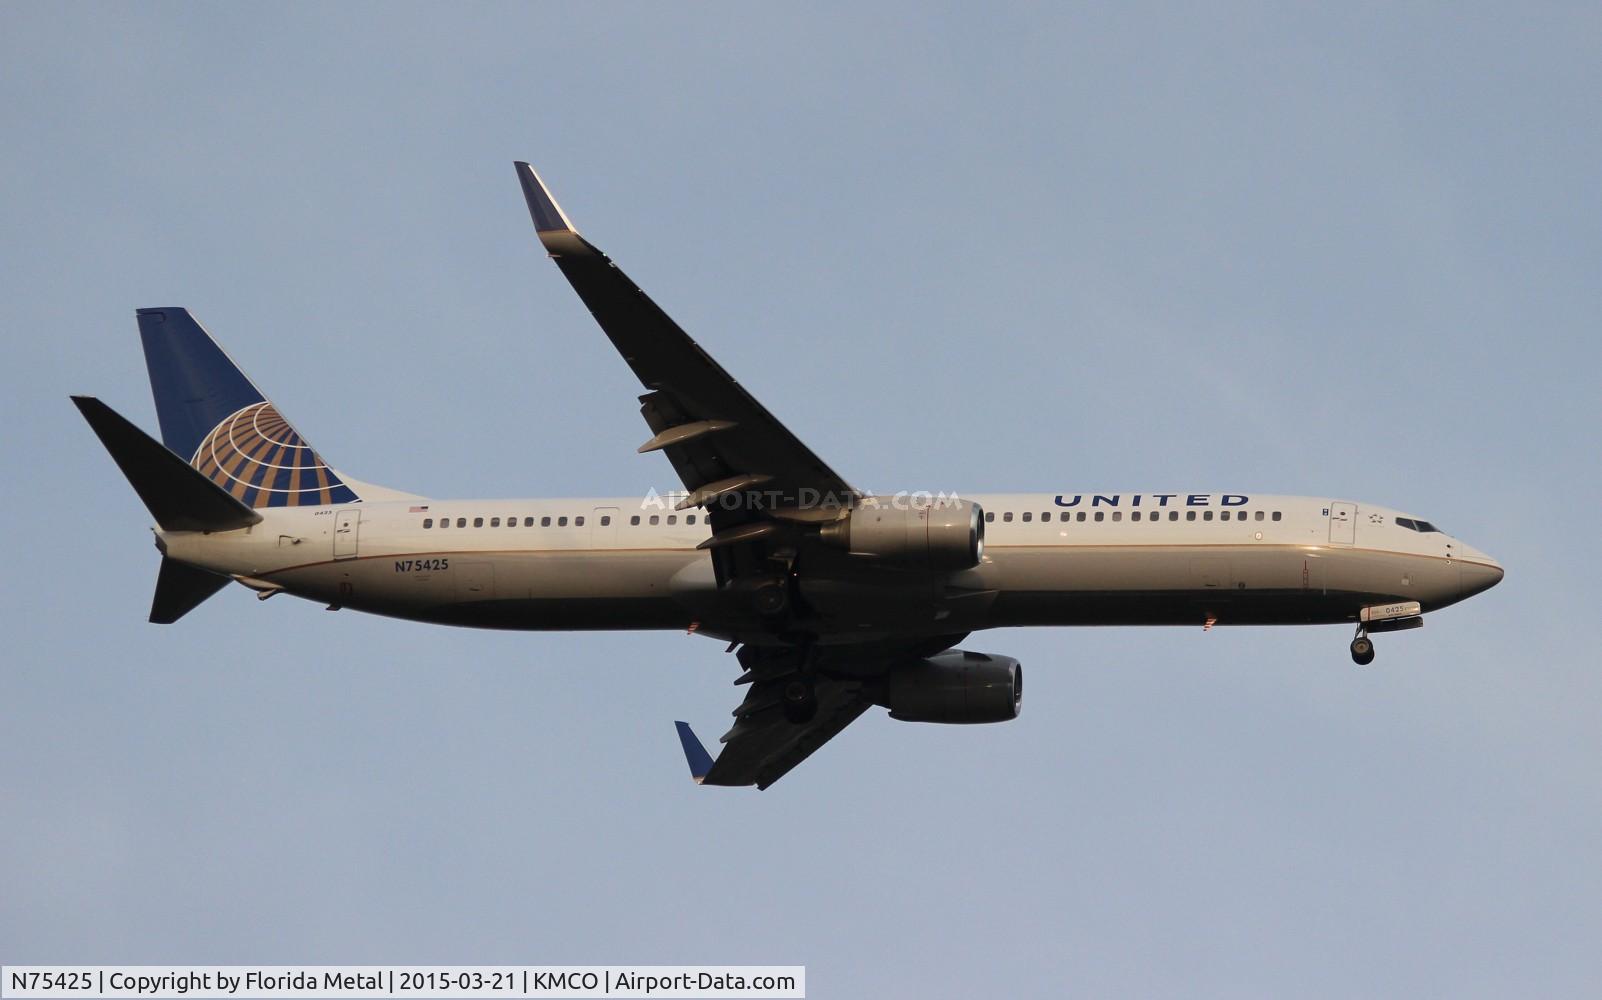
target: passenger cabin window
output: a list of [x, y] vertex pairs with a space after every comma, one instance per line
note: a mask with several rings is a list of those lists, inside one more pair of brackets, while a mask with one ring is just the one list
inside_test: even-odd
[[557, 520], [557, 526], [567, 526], [568, 522], [568, 516], [559, 516]]
[[1255, 511], [1254, 520], [1259, 522], [1264, 520], [1264, 512], [1260, 511]]
[[1027, 511], [1022, 513], [1021, 518], [1022, 522], [1028, 522], [1032, 521], [1033, 513]]
[[1196, 511], [1192, 510], [1186, 512], [1186, 520], [1191, 522], [1195, 521], [1197, 516]]
[[1085, 511], [1081, 511], [1076, 513], [1076, 521], [1081, 523], [1086, 521], [1087, 517]]
[[1041, 522], [1049, 522], [1051, 519], [1051, 513], [1048, 511], [1041, 513], [1040, 518]]
[[659, 524], [660, 520], [660, 515], [651, 515], [649, 518], [649, 523], [654, 526]]
[[583, 526], [585, 522], [585, 518], [582, 516], [576, 516], [574, 519], [574, 526]]
[[1112, 514], [1112, 521], [1116, 522], [1120, 522], [1122, 519], [1122, 511], [1114, 511]]
[[466, 527], [467, 521], [465, 517], [459, 517], [456, 523], [458, 528], [462, 528]]
[[423, 528], [426, 529], [432, 528], [433, 524], [433, 518], [425, 518], [423, 522]]
[[1142, 512], [1138, 511], [1134, 511], [1131, 515], [1131, 520], [1139, 522], [1142, 518]]
[[1003, 514], [1003, 522], [1009, 523], [1013, 521], [1013, 513], [1009, 511]]
[[524, 527], [531, 527], [535, 524], [535, 520], [532, 516], [524, 517], [523, 524]]
[[636, 526], [640, 524], [641, 519], [639, 515], [633, 515], [630, 519], [630, 525]]
[[1277, 522], [1281, 520], [1281, 512], [1278, 511], [1274, 511], [1271, 516], [1271, 520]]
[[697, 523], [697, 515], [691, 514], [692, 515], [687, 515], [685, 520], [687, 525], [693, 525]]
[[601, 514], [601, 526], [603, 528], [612, 523], [612, 514]]
[[1094, 519], [1096, 522], [1100, 522], [1104, 521], [1105, 517], [1105, 512], [1097, 510], [1094, 515]]
[[499, 527], [502, 520], [498, 517], [492, 517], [490, 523], [490, 527]]
[[1059, 519], [1063, 522], [1067, 522], [1071, 520], [1071, 512], [1064, 511], [1060, 514]]
[[991, 511], [987, 511], [984, 516], [986, 522], [993, 523], [995, 519], [995, 512]]

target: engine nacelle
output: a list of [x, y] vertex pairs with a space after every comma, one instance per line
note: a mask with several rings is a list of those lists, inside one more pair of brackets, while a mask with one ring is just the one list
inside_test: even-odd
[[911, 567], [944, 570], [962, 570], [978, 565], [983, 554], [984, 518], [981, 506], [970, 501], [940, 497], [916, 497], [905, 495], [865, 497], [841, 519], [822, 527], [819, 538], [829, 545]]
[[962, 724], [1010, 721], [1021, 712], [1022, 667], [1017, 660], [1009, 657], [952, 649], [937, 655], [898, 666], [890, 671], [885, 688], [885, 702], [893, 718], [904, 721]]

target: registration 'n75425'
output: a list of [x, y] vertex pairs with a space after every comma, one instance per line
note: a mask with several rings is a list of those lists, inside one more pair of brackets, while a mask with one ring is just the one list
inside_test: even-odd
[[435, 558], [411, 559], [396, 560], [394, 566], [396, 573], [441, 571], [448, 570], [448, 557]]

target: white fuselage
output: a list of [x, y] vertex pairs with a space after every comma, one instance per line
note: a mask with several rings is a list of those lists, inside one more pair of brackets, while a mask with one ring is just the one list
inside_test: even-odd
[[[856, 641], [879, 634], [955, 634], [993, 626], [1071, 624], [1280, 624], [1355, 621], [1363, 608], [1393, 601], [1417, 601], [1429, 612], [1493, 586], [1503, 573], [1492, 558], [1439, 531], [1403, 526], [1424, 523], [1378, 506], [1301, 496], [1122, 492], [971, 495], [986, 513], [984, 555], [978, 567], [937, 577], [887, 571], [867, 581], [804, 580], [802, 592], [823, 641]], [[760, 625], [720, 595], [709, 554], [695, 547], [710, 535], [704, 510], [675, 511], [670, 499], [640, 498], [367, 502], [329, 507], [263, 509], [263, 522], [234, 532], [160, 532], [161, 545], [174, 558], [232, 576], [268, 596], [280, 590], [337, 606], [423, 621], [519, 629], [695, 628], [712, 635], [760, 642]]]

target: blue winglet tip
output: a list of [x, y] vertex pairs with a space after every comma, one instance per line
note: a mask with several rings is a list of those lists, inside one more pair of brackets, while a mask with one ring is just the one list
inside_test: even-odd
[[537, 232], [577, 232], [556, 202], [535, 170], [525, 161], [514, 161], [524, 195]]
[[712, 759], [696, 735], [686, 722], [676, 720], [675, 724], [692, 779], [698, 784], [702, 782], [711, 769], [713, 763]]

